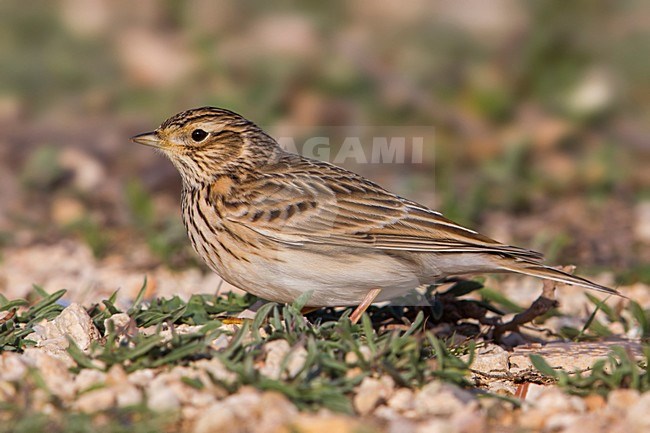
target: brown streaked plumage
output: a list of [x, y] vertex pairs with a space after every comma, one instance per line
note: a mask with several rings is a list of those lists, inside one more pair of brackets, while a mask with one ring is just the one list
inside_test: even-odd
[[133, 137], [133, 141], [160, 149], [179, 170], [183, 181], [182, 214], [193, 247], [212, 269], [228, 282], [265, 299], [290, 303], [305, 291], [313, 291], [307, 306], [363, 305], [354, 314], [355, 321], [371, 301], [395, 298], [422, 284], [427, 284], [446, 276], [471, 273], [514, 272], [616, 294], [614, 290], [544, 265], [541, 254], [522, 248], [505, 245], [446, 219], [439, 213], [410, 200], [397, 196], [363, 177], [334, 165], [285, 152], [274, 140], [253, 123], [233, 112], [223, 109], [206, 107], [182, 112], [167, 120], [155, 131]]

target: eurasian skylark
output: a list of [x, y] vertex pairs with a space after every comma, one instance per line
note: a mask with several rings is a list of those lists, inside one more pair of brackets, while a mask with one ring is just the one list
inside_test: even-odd
[[229, 110], [206, 107], [182, 112], [170, 118], [154, 131], [134, 136], [132, 141], [160, 149], [175, 165], [182, 177], [182, 216], [194, 249], [212, 269], [231, 284], [267, 300], [289, 303], [306, 291], [312, 291], [307, 307], [357, 306], [351, 317], [355, 323], [371, 303], [397, 297], [423, 284], [430, 284], [446, 276], [475, 273], [515, 272], [614, 294], [618, 291], [544, 265], [540, 253], [500, 243], [445, 218], [440, 213], [390, 192], [361, 176], [331, 164], [286, 152], [268, 135], [252, 122]]

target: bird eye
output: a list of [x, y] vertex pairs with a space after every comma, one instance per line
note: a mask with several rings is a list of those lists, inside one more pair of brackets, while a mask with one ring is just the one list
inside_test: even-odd
[[205, 131], [201, 129], [196, 129], [192, 132], [191, 136], [194, 142], [199, 142], [203, 140], [207, 137], [208, 133]]

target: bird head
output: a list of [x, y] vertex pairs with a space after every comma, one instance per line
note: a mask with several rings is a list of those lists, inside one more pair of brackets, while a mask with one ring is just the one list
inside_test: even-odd
[[186, 186], [196, 186], [210, 182], [222, 175], [238, 171], [256, 161], [269, 161], [264, 155], [271, 156], [278, 147], [277, 143], [253, 123], [232, 111], [211, 107], [203, 107], [182, 112], [166, 120], [154, 131], [136, 135], [130, 139], [134, 142], [156, 148], [169, 158], [178, 170]]

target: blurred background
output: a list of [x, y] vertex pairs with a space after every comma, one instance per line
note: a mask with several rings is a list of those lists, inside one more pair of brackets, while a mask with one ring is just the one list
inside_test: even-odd
[[145, 273], [168, 272], [148, 282], [173, 293], [179, 287], [211, 291], [216, 283], [191, 253], [179, 215], [180, 178], [164, 157], [128, 141], [131, 135], [153, 129], [173, 113], [206, 104], [229, 108], [264, 126], [271, 135], [290, 136], [294, 130], [319, 132], [324, 127], [364, 126], [435, 129], [435, 140], [427, 142], [423, 163], [415, 165], [371, 164], [353, 168], [394, 191], [432, 207], [495, 238], [545, 252], [551, 263], [578, 264], [582, 273], [615, 285], [650, 281], [650, 4], [640, 1], [569, 2], [496, 0], [428, 1], [321, 1], [287, 2], [241, 1], [65, 0], [1, 1], [0, 7], [0, 293], [23, 295], [34, 282], [52, 289], [77, 288], [89, 298], [120, 288], [138, 287]]

